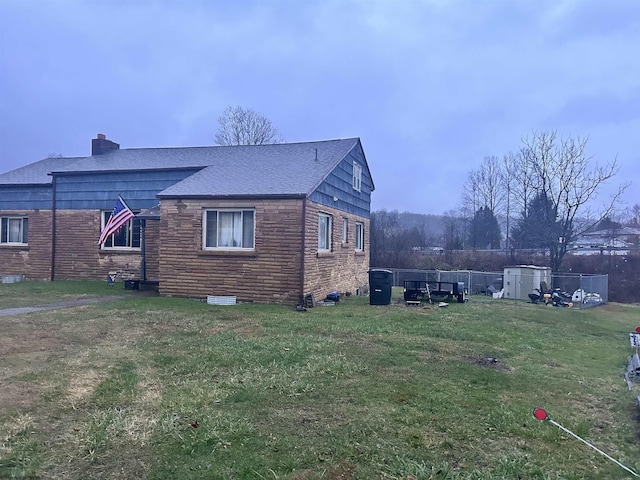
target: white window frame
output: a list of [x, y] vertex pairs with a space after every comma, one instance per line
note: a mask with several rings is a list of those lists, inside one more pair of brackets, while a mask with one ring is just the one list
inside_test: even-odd
[[[142, 238], [141, 225], [141, 220], [134, 217], [128, 221], [116, 232], [108, 237], [101, 246], [102, 250], [116, 251], [120, 250], [129, 251], [141, 251]], [[105, 227], [109, 215], [113, 214], [113, 210], [105, 210], [101, 212], [101, 231]], [[122, 235], [123, 230], [126, 236], [126, 241], [127, 245], [121, 245], [113, 246], [116, 236]], [[134, 230], [134, 223], [137, 224], [138, 231], [137, 236], [139, 238], [140, 246], [133, 246]], [[131, 210], [135, 214], [140, 213], [138, 211]]]
[[[207, 209], [203, 210], [202, 246], [203, 250], [212, 251], [255, 251], [256, 213], [254, 208], [219, 208], [217, 209]], [[233, 224], [231, 233], [232, 241], [236, 238], [238, 238], [240, 245], [220, 245], [220, 235], [223, 230], [220, 224], [221, 214], [232, 214], [235, 222], [235, 215], [239, 214], [240, 219], [238, 225]], [[215, 232], [211, 229], [211, 233], [216, 235], [215, 242], [209, 242], [208, 237], [210, 229], [208, 222], [209, 215], [215, 215]], [[251, 232], [247, 232], [248, 238], [245, 238], [245, 222], [251, 222]], [[250, 212], [251, 218], [246, 217]]]
[[318, 252], [330, 252], [332, 243], [332, 225], [333, 223], [331, 215], [320, 211], [318, 219]]
[[364, 224], [361, 222], [355, 222], [355, 250], [359, 252], [364, 251]]
[[342, 226], [342, 243], [344, 244], [348, 243], [348, 219], [349, 218], [343, 217]]
[[[24, 216], [4, 216], [0, 218], [0, 244], [3, 245], [22, 245], [20, 246], [28, 245], [28, 217]], [[12, 238], [11, 225], [17, 225], [17, 238]]]
[[361, 191], [362, 183], [362, 166], [356, 162], [354, 160], [353, 165], [353, 176], [352, 183], [353, 189], [359, 192]]

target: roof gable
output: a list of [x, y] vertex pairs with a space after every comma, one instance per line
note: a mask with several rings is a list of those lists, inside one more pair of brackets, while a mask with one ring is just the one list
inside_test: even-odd
[[159, 193], [158, 197], [177, 196], [223, 196], [246, 195], [305, 195], [311, 192], [349, 152], [359, 141], [354, 139], [314, 142], [252, 146], [222, 147], [229, 150], [211, 152], [221, 154], [205, 168]]

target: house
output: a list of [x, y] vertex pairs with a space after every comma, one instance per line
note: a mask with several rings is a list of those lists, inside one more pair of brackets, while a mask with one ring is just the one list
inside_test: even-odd
[[576, 255], [592, 255], [597, 254], [601, 255], [605, 254], [612, 255], [628, 255], [632, 250], [637, 250], [640, 243], [640, 228], [628, 226], [621, 226], [616, 228], [602, 229], [585, 232], [572, 243], [569, 253]]
[[[154, 148], [123, 148], [100, 133], [93, 141], [90, 157], [48, 158], [0, 175], [0, 276], [25, 275], [27, 279], [66, 280], [107, 279], [109, 272], [125, 272], [144, 282], [156, 283], [160, 295], [203, 299], [208, 295], [234, 295], [241, 301], [295, 304], [310, 293], [320, 300], [331, 292], [354, 292], [368, 283], [370, 202], [374, 184], [359, 138], [268, 145]], [[136, 216], [101, 246], [97, 240], [120, 194]]]

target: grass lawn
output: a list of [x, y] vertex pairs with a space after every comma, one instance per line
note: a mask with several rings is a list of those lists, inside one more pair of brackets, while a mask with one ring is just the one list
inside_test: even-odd
[[0, 478], [86, 479], [129, 478], [166, 479], [618, 479], [635, 477], [551, 424], [533, 419], [533, 407], [544, 407], [556, 421], [635, 471], [640, 473], [640, 410], [635, 402], [640, 390], [628, 391], [623, 376], [631, 350], [627, 334], [640, 324], [640, 306], [613, 304], [582, 311], [472, 297], [469, 303], [440, 308], [433, 306], [407, 307], [395, 300], [388, 306], [370, 306], [366, 297], [349, 297], [335, 305], [297, 312], [291, 307], [258, 305], [215, 306], [192, 300], [151, 297], [125, 292], [121, 283], [109, 289], [104, 282], [26, 282], [0, 285], [0, 308], [33, 305], [89, 296], [121, 294], [128, 296], [104, 303], [0, 318]]

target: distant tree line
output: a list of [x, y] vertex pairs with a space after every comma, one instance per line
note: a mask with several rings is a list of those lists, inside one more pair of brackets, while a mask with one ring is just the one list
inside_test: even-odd
[[[549, 253], [551, 270], [559, 271], [568, 247], [576, 238], [613, 212], [616, 202], [628, 185], [621, 185], [601, 212], [594, 214], [589, 210], [589, 205], [596, 197], [602, 185], [615, 176], [619, 168], [615, 158], [601, 166], [593, 161], [586, 153], [587, 139], [571, 137], [560, 138], [555, 131], [534, 132], [522, 141], [522, 146], [518, 152], [505, 154], [501, 160], [496, 157], [486, 157], [480, 167], [469, 174], [462, 196], [462, 213], [472, 211], [474, 222], [480, 213], [485, 220], [496, 213], [506, 218], [505, 249], [540, 249]], [[486, 237], [477, 237], [478, 229], [473, 229], [474, 243], [487, 241]], [[488, 223], [485, 228], [493, 228]]]
[[[549, 256], [549, 263], [554, 272], [559, 271], [568, 248], [582, 233], [602, 225], [604, 221], [618, 218], [631, 225], [640, 223], [640, 205], [636, 204], [625, 212], [615, 211], [616, 202], [628, 185], [622, 184], [599, 212], [593, 213], [589, 208], [603, 184], [614, 177], [618, 170], [616, 158], [602, 165], [595, 163], [586, 153], [587, 140], [578, 138], [560, 138], [554, 131], [536, 132], [522, 140], [522, 147], [515, 153], [505, 154], [502, 159], [493, 156], [485, 158], [478, 169], [470, 172], [463, 189], [459, 208], [447, 212], [440, 218], [437, 228], [427, 228], [437, 222], [416, 219], [415, 215], [383, 210], [372, 212], [371, 223], [371, 261], [375, 266], [405, 267], [411, 254], [417, 251], [439, 251], [444, 254], [462, 250], [501, 250], [512, 255], [519, 250], [539, 250]], [[414, 215], [411, 222], [407, 221], [409, 215]]]
[[375, 266], [386, 266], [400, 268], [411, 268], [410, 253], [433, 241], [425, 229], [421, 229], [416, 225], [411, 226], [401, 217], [407, 214], [401, 214], [397, 211], [388, 211], [383, 209], [371, 212], [370, 226], [371, 264]]

